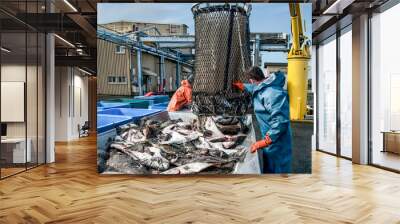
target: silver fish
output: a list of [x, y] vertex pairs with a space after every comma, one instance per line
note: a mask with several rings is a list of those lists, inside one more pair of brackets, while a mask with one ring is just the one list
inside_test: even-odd
[[222, 145], [225, 149], [231, 149], [235, 147], [236, 145], [237, 144], [233, 141], [229, 141], [227, 142], [223, 142]]
[[223, 137], [224, 135], [218, 128], [215, 123], [212, 117], [207, 117], [205, 122], [204, 125], [204, 129], [210, 131], [212, 133], [212, 137]]
[[210, 143], [210, 144], [214, 150], [218, 150], [224, 152], [226, 154], [230, 155], [237, 152], [238, 149], [234, 148], [235, 149], [228, 149], [224, 147], [224, 142], [217, 142], [215, 143]]
[[147, 147], [146, 149], [150, 151], [151, 152], [153, 157], [162, 157], [161, 153], [161, 149], [154, 147]]
[[142, 133], [134, 128], [128, 130], [126, 130], [120, 134], [120, 137], [124, 140], [128, 141], [129, 142], [136, 142], [134, 143], [140, 142], [144, 142], [146, 140]]
[[239, 119], [237, 117], [233, 116], [216, 116], [213, 118], [216, 123], [223, 125], [234, 125], [239, 123]]
[[161, 156], [159, 153], [156, 155], [152, 156], [151, 154], [144, 152], [140, 152], [133, 150], [130, 149], [123, 144], [115, 143], [114, 143], [109, 147], [117, 149], [132, 157], [134, 159], [138, 161], [142, 164], [148, 167], [162, 171], [167, 170], [169, 167], [169, 161]]
[[240, 124], [226, 125], [222, 125], [217, 123], [216, 125], [219, 130], [224, 134], [230, 135], [234, 135], [238, 134], [241, 130], [241, 126]]
[[[164, 122], [148, 120], [141, 123], [140, 128], [136, 125], [125, 125], [117, 131], [118, 135], [111, 146], [111, 150], [117, 151], [119, 155], [113, 155], [113, 157], [108, 163], [110, 164], [108, 172], [119, 172], [128, 173], [137, 171], [126, 171], [129, 167], [127, 161], [131, 160], [140, 165], [143, 169], [143, 173], [185, 174], [197, 173], [207, 169], [207, 172], [216, 172], [229, 173], [237, 162], [242, 161], [245, 155], [246, 150], [239, 145], [243, 142], [247, 135], [242, 134], [234, 135], [224, 135], [217, 126], [222, 124], [229, 129], [232, 124], [237, 126], [240, 122], [235, 118], [220, 117], [217, 123], [213, 117], [200, 117], [194, 122], [185, 122], [181, 120], [169, 120]], [[118, 160], [122, 161], [120, 166], [115, 164]], [[213, 166], [210, 170], [206, 168]]]
[[181, 121], [183, 122], [178, 122], [176, 125], [181, 128], [187, 129], [191, 130], [193, 127], [192, 123], [188, 122], [185, 122]]
[[223, 142], [227, 140], [226, 136], [215, 136], [217, 137], [212, 137], [207, 139], [209, 142], [214, 143], [219, 142]]
[[193, 135], [193, 131], [191, 130], [181, 128], [177, 128], [176, 131], [177, 132], [180, 134], [187, 136], [191, 135], [192, 133]]
[[244, 141], [247, 136], [248, 135], [238, 134], [240, 135], [230, 136], [226, 136], [226, 141], [222, 143], [223, 147], [226, 149], [230, 149], [234, 148], [239, 145]]
[[162, 141], [159, 143], [163, 145], [170, 144], [181, 144], [192, 141], [198, 139], [201, 135], [201, 134], [197, 132], [193, 132], [193, 133], [187, 136], [182, 135], [177, 132], [172, 132], [170, 133], [171, 137], [168, 141]]
[[187, 164], [162, 172], [161, 174], [189, 174], [198, 173], [214, 165], [211, 163], [193, 162], [195, 163], [191, 163]]
[[114, 139], [114, 141], [119, 142], [119, 141], [123, 141], [124, 140], [121, 136], [117, 135]]
[[105, 173], [114, 172], [126, 174], [143, 174], [148, 173], [148, 172], [145, 167], [144, 167], [139, 163], [124, 153], [120, 152], [119, 151], [115, 149], [111, 149], [109, 155], [110, 153], [110, 156], [106, 163], [107, 169], [106, 167]]
[[163, 135], [164, 134], [168, 134], [174, 131], [174, 129], [178, 126], [175, 124], [171, 124], [169, 125], [162, 130]]
[[199, 149], [207, 149], [212, 148], [212, 147], [204, 137], [200, 137], [199, 136], [198, 141], [194, 142], [195, 147]]
[[131, 129], [139, 129], [139, 128], [136, 124], [132, 123], [130, 123], [128, 124], [122, 125], [117, 128], [117, 133], [119, 134], [127, 131]]

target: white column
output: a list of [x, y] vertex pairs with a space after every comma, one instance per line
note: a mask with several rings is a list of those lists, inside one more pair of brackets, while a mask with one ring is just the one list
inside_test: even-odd
[[353, 75], [352, 84], [352, 92], [353, 96], [352, 107], [352, 159], [354, 163], [361, 164], [368, 164], [368, 15], [364, 14], [357, 18], [353, 19], [352, 30], [352, 71]]
[[55, 162], [55, 147], [54, 143], [55, 129], [55, 43], [53, 34], [47, 34], [46, 39], [46, 61], [47, 65], [46, 70], [46, 147], [46, 163], [50, 163]]
[[316, 104], [317, 99], [316, 99], [318, 96], [317, 97], [316, 84], [317, 86], [316, 77], [317, 79], [316, 74], [317, 74], [316, 70], [317, 62], [316, 58], [317, 54], [317, 49], [315, 45], [312, 45], [312, 58], [311, 63], [312, 63], [311, 67], [312, 73], [312, 83], [313, 101], [314, 114], [313, 118], [314, 128], [313, 126], [312, 145], [312, 150], [316, 150], [316, 144], [317, 140], [316, 138], [317, 124], [316, 120], [317, 122], [316, 116], [317, 118], [316, 110], [317, 112], [317, 102]]

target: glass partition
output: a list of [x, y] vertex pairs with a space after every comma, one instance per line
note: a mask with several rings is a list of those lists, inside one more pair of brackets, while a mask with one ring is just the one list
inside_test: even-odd
[[352, 34], [351, 25], [345, 29], [341, 31], [340, 42], [340, 102], [340, 155], [349, 158], [353, 157], [352, 156]]
[[336, 93], [337, 95], [336, 86], [336, 35], [331, 37], [319, 45], [318, 52], [318, 89], [319, 93], [318, 96], [318, 150], [336, 154]]
[[26, 114], [25, 106], [26, 92], [26, 84], [27, 68], [26, 64], [27, 58], [27, 41], [25, 32], [11, 32], [7, 33], [3, 32], [1, 36], [2, 55], [1, 60], [1, 115], [2, 135], [1, 139], [2, 177], [6, 177], [25, 170], [26, 168], [26, 162], [30, 162], [31, 151], [26, 149], [29, 143], [27, 145]]
[[[45, 68], [45, 63], [46, 57], [45, 46], [46, 42], [45, 35], [29, 25], [22, 22], [11, 15], [0, 12], [0, 45], [1, 49], [0, 66], [0, 96], [1, 100], [0, 109], [1, 133], [0, 156], [0, 178], [2, 179], [11, 175], [27, 170], [45, 162]], [[43, 11], [44, 1], [6, 1], [8, 2], [0, 1], [0, 7], [5, 7], [10, 10], [14, 10], [20, 16], [24, 16], [24, 12], [33, 13], [38, 13]]]
[[398, 52], [400, 52], [400, 45], [396, 44], [398, 41], [398, 30], [394, 28], [398, 26], [398, 21], [400, 21], [400, 6], [399, 4], [382, 13], [374, 15], [371, 20], [371, 55], [372, 65], [371, 78], [371, 131], [372, 149], [371, 160], [372, 164], [395, 170], [400, 171], [400, 101], [398, 97], [400, 94], [400, 70], [398, 56]]

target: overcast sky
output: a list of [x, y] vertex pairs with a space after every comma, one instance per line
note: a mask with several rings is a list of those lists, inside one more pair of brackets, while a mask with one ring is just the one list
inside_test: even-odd
[[[189, 33], [194, 34], [194, 24], [193, 15], [191, 11], [192, 3], [177, 4], [169, 3], [98, 3], [98, 24], [101, 24], [123, 20], [128, 21], [155, 22], [156, 23], [169, 23], [186, 24], [189, 28]], [[290, 20], [289, 7], [287, 3], [252, 3], [252, 9], [250, 17], [250, 32], [284, 32], [290, 34]], [[301, 5], [303, 20], [305, 20], [305, 27], [307, 36], [311, 39], [311, 21], [312, 17], [311, 12], [312, 8], [311, 3]], [[285, 53], [280, 53], [262, 52], [262, 58], [263, 62], [285, 62], [287, 61]]]

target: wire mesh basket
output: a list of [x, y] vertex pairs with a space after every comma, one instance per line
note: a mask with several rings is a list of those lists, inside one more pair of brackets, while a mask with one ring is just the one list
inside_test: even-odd
[[249, 16], [251, 9], [248, 4], [220, 4], [200, 3], [192, 7], [195, 23], [195, 78], [193, 88], [193, 112], [200, 115], [235, 115], [239, 116], [248, 112], [251, 107], [251, 98], [250, 94], [236, 90], [232, 86], [233, 82], [238, 81], [246, 82], [246, 78], [243, 73], [250, 65], [250, 55]]

